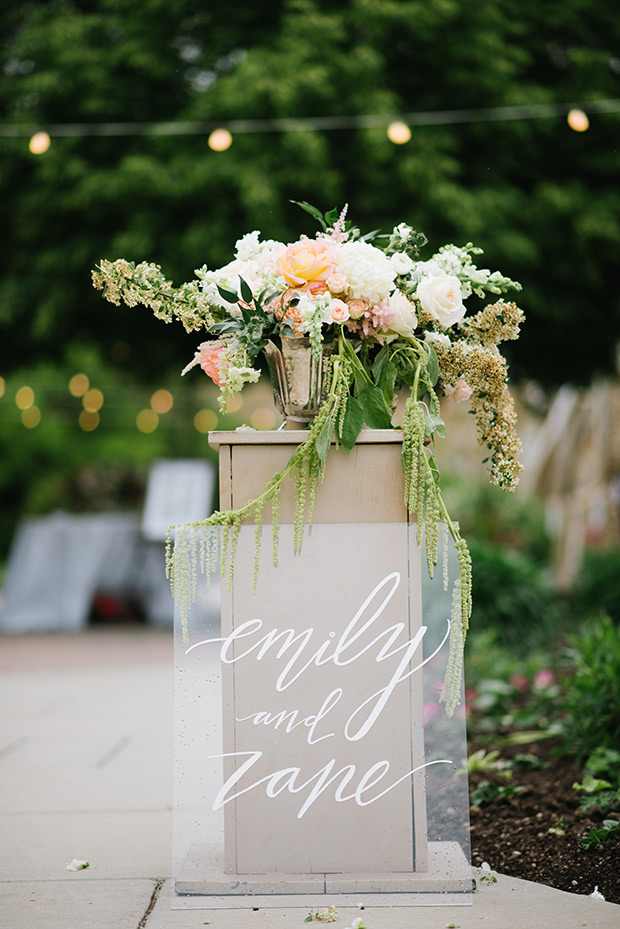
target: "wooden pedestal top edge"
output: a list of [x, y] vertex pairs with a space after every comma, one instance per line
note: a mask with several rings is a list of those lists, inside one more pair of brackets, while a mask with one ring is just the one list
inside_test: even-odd
[[[212, 448], [217, 449], [223, 445], [286, 445], [301, 444], [307, 436], [307, 430], [284, 429], [280, 430], [249, 430], [242, 429], [233, 431], [213, 431], [208, 434], [208, 442]], [[394, 444], [402, 442], [403, 435], [402, 430], [392, 429], [363, 429], [359, 435], [356, 444]]]

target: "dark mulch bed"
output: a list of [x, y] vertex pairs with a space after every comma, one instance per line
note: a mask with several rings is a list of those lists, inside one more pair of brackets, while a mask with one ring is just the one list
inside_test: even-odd
[[[603, 819], [620, 819], [619, 813], [603, 814], [597, 809], [586, 812], [579, 809], [579, 796], [573, 789], [573, 783], [582, 781], [582, 772], [567, 759], [554, 757], [551, 743], [541, 742], [502, 752], [502, 757], [507, 758], [525, 752], [535, 755], [547, 764], [542, 771], [524, 767], [514, 771], [509, 785], [524, 787], [523, 791], [508, 799], [496, 799], [487, 804], [471, 808], [472, 863], [477, 866], [486, 861], [494, 871], [548, 885], [565, 891], [587, 895], [597, 887], [607, 901], [620, 904], [620, 837], [616, 833], [607, 845], [599, 849], [585, 850], [580, 842], [592, 827], [600, 828]], [[492, 772], [482, 771], [470, 774], [470, 791], [484, 781], [501, 784], [507, 782], [495, 778]]]

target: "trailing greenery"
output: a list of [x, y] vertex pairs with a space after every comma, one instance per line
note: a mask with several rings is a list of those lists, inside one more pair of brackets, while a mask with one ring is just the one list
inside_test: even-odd
[[[353, 345], [340, 330], [337, 350], [328, 360], [329, 390], [307, 432], [307, 437], [295, 450], [285, 468], [273, 475], [263, 492], [240, 508], [216, 512], [205, 520], [170, 529], [166, 551], [167, 573], [179, 606], [185, 630], [188, 612], [195, 597], [199, 565], [208, 576], [213, 570], [212, 535], [203, 530], [222, 526], [221, 573], [228, 586], [232, 584], [236, 548], [241, 525], [251, 519], [256, 527], [254, 570], [254, 588], [257, 581], [262, 524], [265, 506], [270, 506], [273, 531], [273, 559], [278, 560], [278, 505], [280, 491], [285, 480], [295, 479], [294, 549], [301, 551], [304, 525], [311, 524], [315, 494], [323, 476], [328, 452], [333, 442], [350, 452], [364, 424], [372, 428], [390, 428], [392, 414], [381, 386], [389, 354], [384, 354], [385, 364], [373, 366], [374, 381], [362, 365]], [[451, 520], [440, 492], [438, 473], [426, 444], [445, 432], [434, 387], [437, 376], [432, 348], [417, 342], [408, 359], [399, 359], [402, 367], [408, 362], [412, 369], [412, 393], [407, 403], [403, 431], [404, 502], [408, 512], [417, 523], [419, 542], [424, 536], [428, 569], [432, 578], [438, 557], [438, 525], [443, 519], [454, 541], [458, 555], [459, 575], [454, 584], [448, 666], [442, 699], [450, 716], [458, 703], [462, 670], [462, 653], [471, 613], [471, 560], [467, 546], [456, 523]], [[172, 529], [177, 537], [172, 546]]]

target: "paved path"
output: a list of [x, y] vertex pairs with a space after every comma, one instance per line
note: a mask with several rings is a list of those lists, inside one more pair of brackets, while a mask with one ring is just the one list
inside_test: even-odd
[[[0, 637], [0, 928], [5, 929], [197, 929], [208, 923], [217, 929], [302, 929], [306, 909], [172, 910], [170, 904], [172, 692], [172, 633], [142, 629], [106, 629], [75, 635]], [[367, 929], [444, 929], [449, 925], [495, 929], [620, 929], [620, 907], [499, 875], [495, 884], [480, 886], [469, 907], [443, 907], [341, 909], [334, 929], [344, 929], [362, 915]], [[70, 873], [65, 867], [73, 858], [90, 860], [89, 869]]]

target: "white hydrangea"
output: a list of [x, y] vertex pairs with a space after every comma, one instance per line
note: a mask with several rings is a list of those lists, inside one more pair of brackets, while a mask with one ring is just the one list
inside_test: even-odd
[[390, 294], [393, 289], [396, 272], [390, 261], [384, 253], [370, 244], [362, 241], [355, 241], [339, 245], [337, 255], [335, 273], [346, 281], [346, 292], [351, 298], [368, 300], [371, 305], [378, 304]]

